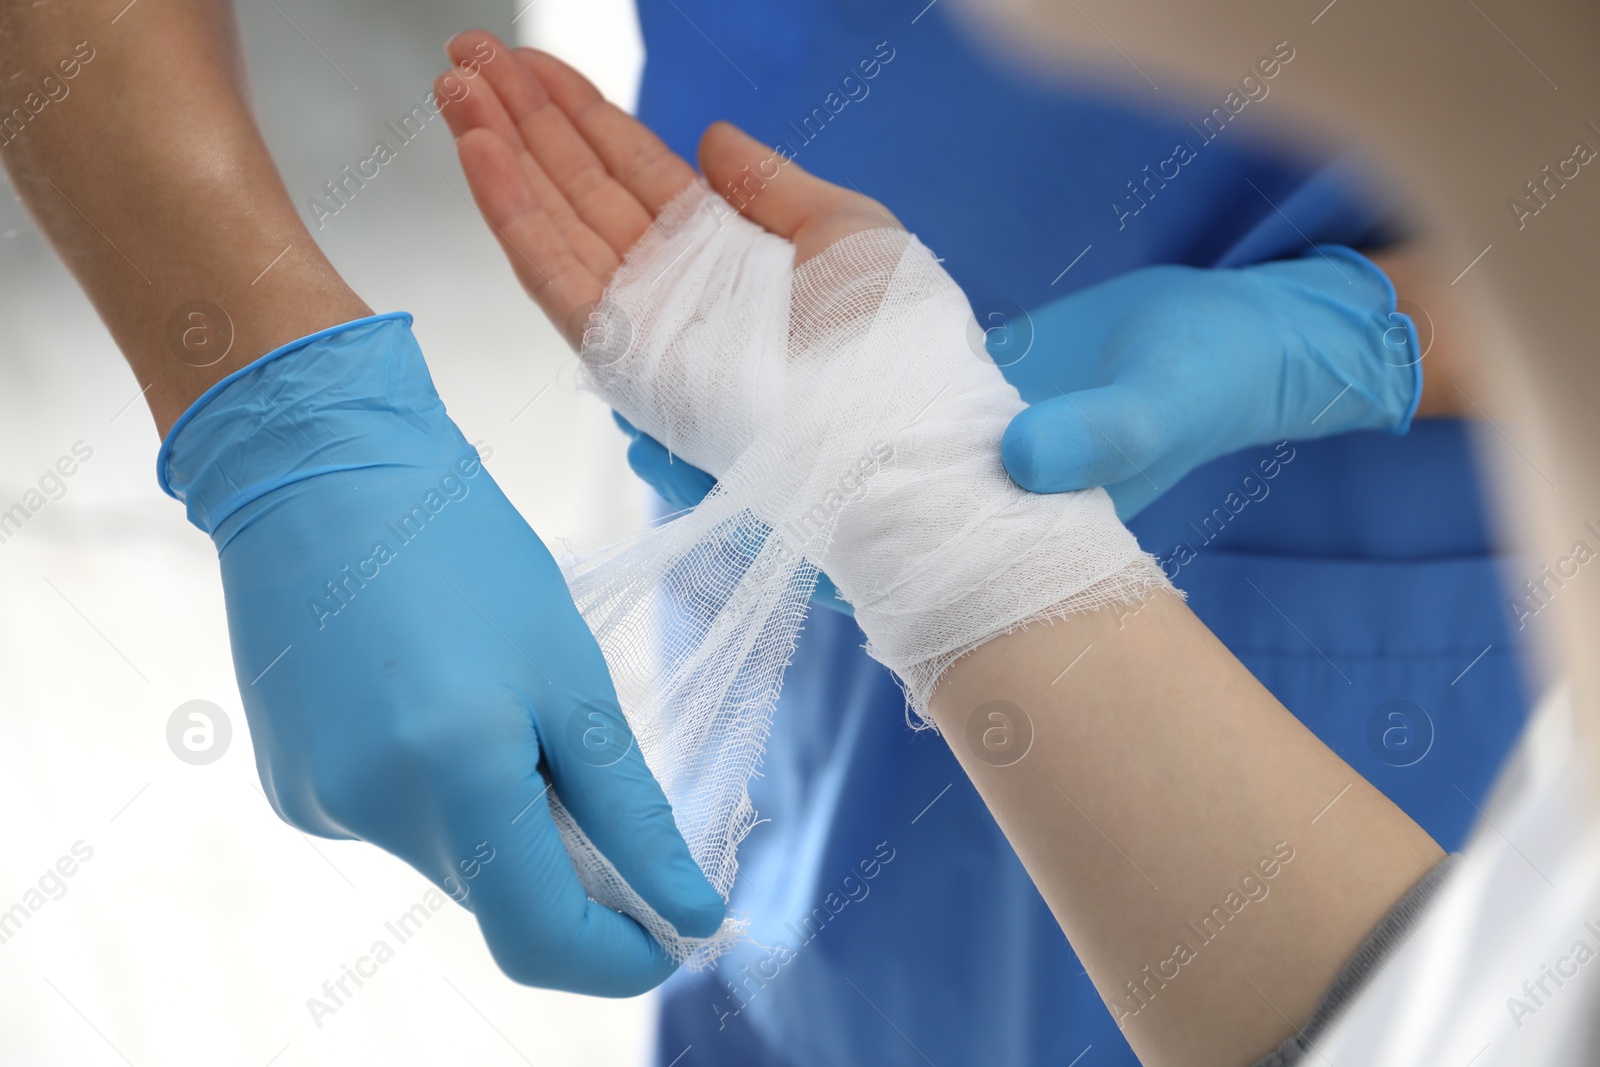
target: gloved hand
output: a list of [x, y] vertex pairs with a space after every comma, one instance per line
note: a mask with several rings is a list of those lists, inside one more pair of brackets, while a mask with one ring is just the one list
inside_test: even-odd
[[1031, 313], [1033, 347], [1025, 355], [1014, 350], [1023, 338], [1001, 329], [986, 330], [988, 351], [1031, 405], [1011, 422], [1003, 439], [1002, 460], [1016, 483], [1034, 492], [1059, 492], [1105, 485], [1125, 521], [1200, 464], [1252, 445], [1315, 438], [1362, 428], [1406, 432], [1421, 396], [1421, 367], [1410, 318], [1396, 311], [1393, 287], [1378, 266], [1347, 247], [1321, 246], [1296, 259], [1230, 270], [1163, 266], [1140, 269], [1061, 298]]
[[587, 900], [549, 813], [551, 787], [589, 836], [644, 898], [686, 936], [709, 936], [720, 924], [725, 906], [688, 853], [665, 799], [621, 719], [606, 665], [546, 548], [500, 490], [440, 403], [405, 314], [359, 319], [294, 342], [216, 384], [175, 424], [158, 457], [159, 478], [219, 549], [235, 666], [265, 791], [280, 817], [310, 834], [370, 841], [405, 860], [474, 913], [497, 963], [519, 982], [607, 996], [636, 995], [668, 977], [675, 965], [635, 921]]

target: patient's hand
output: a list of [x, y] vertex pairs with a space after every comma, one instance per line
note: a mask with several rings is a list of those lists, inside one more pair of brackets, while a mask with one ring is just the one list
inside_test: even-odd
[[[490, 35], [477, 30], [460, 34], [446, 45], [453, 62], [468, 63], [483, 40], [491, 42], [502, 59], [483, 64], [477, 89], [445, 109], [469, 186], [522, 284], [575, 347], [581, 342], [588, 311], [630, 248], [669, 201], [695, 179], [694, 170], [641, 123], [605, 100], [589, 81], [556, 58], [531, 49], [509, 49]], [[899, 223], [870, 198], [816, 178], [725, 122], [709, 127], [699, 146], [699, 165], [710, 184], [747, 218], [795, 244], [798, 263], [851, 233]]]

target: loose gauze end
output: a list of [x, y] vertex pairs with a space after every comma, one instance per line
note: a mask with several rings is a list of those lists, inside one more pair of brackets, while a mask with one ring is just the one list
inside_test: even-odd
[[[679, 194], [629, 254], [590, 319], [581, 354], [586, 385], [681, 459], [717, 475], [719, 484], [698, 508], [566, 570], [575, 601], [606, 654], [623, 712], [697, 862], [726, 900], [737, 872], [736, 847], [755, 822], [746, 785], [759, 762], [774, 705], [819, 570], [825, 570], [854, 609], [871, 654], [897, 674], [920, 721], [941, 675], [960, 655], [1030, 622], [1142, 598], [1170, 584], [1118, 520], [1103, 490], [1038, 497], [1015, 486], [1000, 464], [1001, 434], [1024, 403], [994, 365], [974, 352], [972, 313], [962, 292], [914, 236], [889, 227], [856, 233], [796, 268], [793, 245], [738, 216], [702, 183]], [[734, 918], [710, 939], [682, 939], [608, 864], [556, 802], [557, 819], [590, 896], [639, 920], [677, 960], [703, 967], [743, 935]]]

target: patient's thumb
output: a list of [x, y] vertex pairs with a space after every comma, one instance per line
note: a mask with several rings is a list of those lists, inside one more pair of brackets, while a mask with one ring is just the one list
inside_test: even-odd
[[1108, 386], [1051, 397], [1033, 405], [1017, 415], [1007, 427], [1002, 442], [1002, 461], [1009, 475], [1019, 486], [1036, 493], [1056, 493], [1109, 485], [1137, 477], [1156, 460], [1156, 427], [1135, 393], [1123, 387]]

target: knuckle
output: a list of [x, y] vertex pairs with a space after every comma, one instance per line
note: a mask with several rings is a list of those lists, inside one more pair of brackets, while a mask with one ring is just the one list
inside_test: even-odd
[[460, 758], [460, 732], [452, 717], [429, 707], [394, 706], [381, 716], [377, 727], [358, 740], [326, 746], [312, 756], [311, 779], [317, 803], [330, 819], [342, 826], [359, 831], [369, 820], [369, 816], [393, 806], [398, 797], [436, 792]]
[[1162, 448], [1162, 431], [1147, 411], [1141, 408], [1134, 408], [1123, 413], [1113, 432], [1116, 446], [1136, 465], [1146, 466], [1156, 458]]
[[675, 969], [659, 946], [644, 966], [626, 964], [614, 944], [603, 943], [592, 926], [594, 905], [577, 910], [558, 908], [560, 916], [548, 912], [535, 916], [520, 908], [515, 916], [502, 913], [479, 916], [481, 928], [497, 966], [507, 977], [521, 985], [610, 997], [638, 996], [659, 984]]
[[354, 833], [361, 834], [367, 829], [365, 815], [370, 809], [370, 799], [375, 793], [366, 786], [366, 782], [347, 775], [334, 773], [317, 775], [314, 780], [317, 805], [329, 821]]
[[292, 796], [286, 796], [274, 789], [269, 789], [266, 793], [269, 805], [277, 817], [286, 824], [303, 832], [310, 832], [314, 830], [316, 821], [304, 805], [296, 802]]
[[578, 946], [568, 939], [550, 936], [551, 932], [523, 923], [493, 928], [485, 921], [486, 941], [497, 966], [506, 976], [518, 984], [533, 987], [550, 988], [560, 986], [559, 972], [560, 960], [575, 960]]

